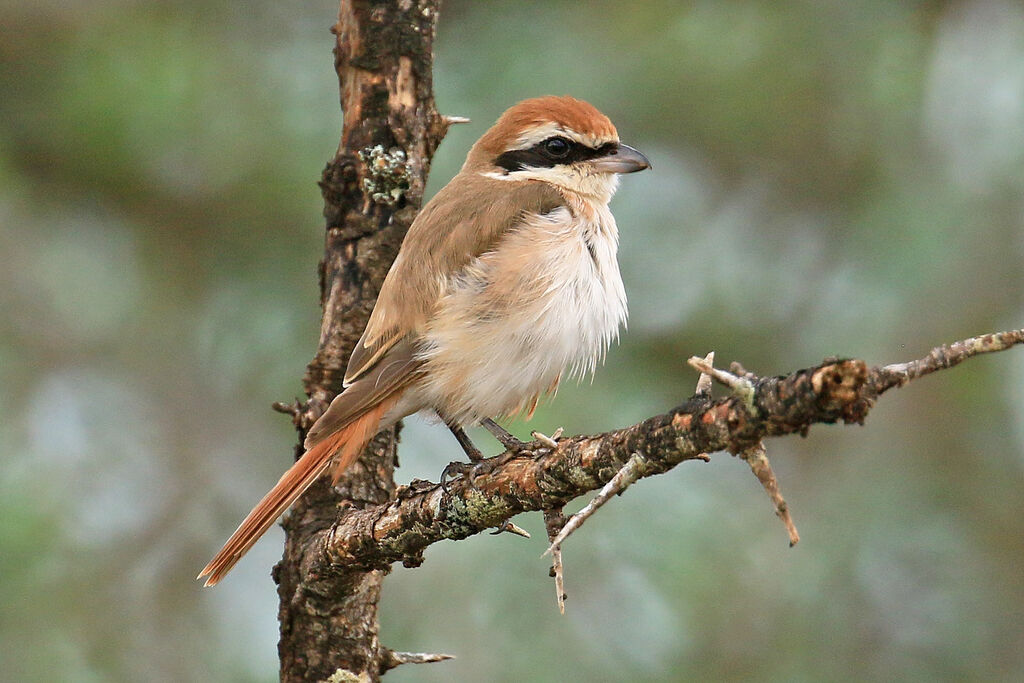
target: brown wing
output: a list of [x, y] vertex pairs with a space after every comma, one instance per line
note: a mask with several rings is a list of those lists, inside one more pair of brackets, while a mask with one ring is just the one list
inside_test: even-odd
[[334, 433], [342, 429], [365, 412], [392, 394], [396, 394], [413, 379], [420, 364], [415, 358], [412, 340], [408, 336], [391, 346], [383, 356], [371, 369], [336, 396], [326, 411], [311, 427], [304, 442], [304, 447], [309, 450]]
[[504, 233], [518, 223], [524, 214], [548, 212], [564, 204], [564, 200], [556, 190], [546, 184], [532, 181], [508, 181], [487, 177], [472, 169], [460, 173], [425, 206], [410, 227], [397, 257], [385, 279], [366, 328], [349, 361], [344, 382], [347, 387], [363, 375], [399, 341], [422, 327], [432, 314], [451, 277], [474, 258], [490, 249]]

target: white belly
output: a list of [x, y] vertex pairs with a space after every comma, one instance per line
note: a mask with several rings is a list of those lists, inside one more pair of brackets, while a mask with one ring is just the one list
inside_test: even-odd
[[424, 379], [417, 388], [417, 400], [441, 412], [448, 420], [464, 424], [512, 413], [555, 386], [565, 371], [578, 376], [593, 371], [626, 318], [626, 300], [616, 259], [617, 235], [613, 218], [606, 209], [600, 212], [596, 223], [574, 220], [567, 209], [560, 209], [543, 217], [538, 217], [506, 236], [495, 250], [479, 257], [450, 287], [423, 338]]

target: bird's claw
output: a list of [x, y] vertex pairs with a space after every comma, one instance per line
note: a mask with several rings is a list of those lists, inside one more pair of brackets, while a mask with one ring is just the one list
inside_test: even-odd
[[477, 477], [490, 474], [496, 468], [508, 462], [516, 456], [516, 452], [507, 452], [496, 456], [482, 460], [474, 464], [471, 468], [469, 474], [469, 480], [472, 485]]
[[516, 455], [513, 451], [504, 454], [470, 463], [460, 462], [451, 462], [443, 470], [440, 477], [440, 484], [443, 491], [447, 492], [447, 480], [449, 476], [465, 476], [470, 486], [475, 486], [475, 481], [478, 476], [489, 474], [494, 468], [507, 462]]
[[[534, 442], [523, 442], [491, 421], [489, 426], [486, 422], [484, 424], [501, 443], [506, 450], [503, 454], [490, 458], [480, 459], [472, 458], [473, 462], [451, 462], [443, 470], [440, 477], [440, 484], [443, 491], [448, 492], [447, 484], [449, 477], [458, 476], [466, 476], [470, 486], [474, 486], [475, 479], [479, 476], [489, 474], [494, 468], [506, 463], [523, 452], [532, 452], [537, 450], [535, 443], [543, 447], [553, 449], [558, 447], [557, 441], [563, 433], [563, 428], [559, 427], [550, 437], [540, 432], [535, 431], [531, 432]], [[459, 433], [453, 430], [459, 438]]]
[[455, 462], [450, 462], [442, 471], [440, 477], [440, 486], [446, 494], [448, 490], [447, 485], [448, 476], [462, 476], [468, 473], [470, 474], [470, 483], [472, 483], [473, 477], [472, 470], [476, 468], [473, 463]]

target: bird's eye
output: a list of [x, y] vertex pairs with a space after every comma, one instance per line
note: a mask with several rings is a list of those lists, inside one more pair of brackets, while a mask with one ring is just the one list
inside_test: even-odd
[[555, 137], [545, 140], [543, 144], [544, 150], [550, 157], [557, 159], [567, 157], [571, 148], [570, 143], [564, 138], [560, 137]]

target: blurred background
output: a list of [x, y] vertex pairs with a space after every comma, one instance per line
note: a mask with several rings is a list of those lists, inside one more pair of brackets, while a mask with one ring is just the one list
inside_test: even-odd
[[[336, 3], [4, 0], [0, 13], [0, 679], [16, 681], [276, 681], [276, 593], [268, 572], [280, 555], [282, 533], [275, 527], [217, 590], [202, 590], [192, 577], [290, 462], [295, 434], [270, 402], [294, 398], [319, 334], [316, 265], [323, 247], [319, 173], [337, 146], [341, 123], [331, 52]], [[434, 81], [440, 111], [473, 119], [452, 130], [436, 156], [430, 194], [455, 174], [468, 148], [506, 106], [530, 95], [570, 93], [592, 101], [615, 121], [623, 139], [652, 158], [654, 170], [625, 178], [613, 205], [622, 233], [621, 264], [632, 307], [629, 329], [593, 382], [568, 387], [517, 431], [601, 432], [667, 410], [692, 393], [696, 377], [684, 360], [709, 350], [763, 374], [785, 373], [837, 354], [884, 364], [919, 357], [939, 343], [1024, 324], [1024, 7], [1017, 2], [542, 2], [486, 3], [451, 0], [442, 6]], [[515, 519], [535, 537], [486, 536], [432, 546], [419, 570], [393, 569], [382, 605], [382, 640], [395, 649], [454, 653], [455, 662], [395, 670], [394, 681], [1015, 680], [1024, 674], [1024, 348], [973, 361], [885, 396], [863, 427], [824, 427], [767, 445], [803, 539], [794, 549], [747, 465], [724, 453], [638, 483], [579, 530], [566, 547], [567, 615], [557, 612], [539, 513]], [[399, 481], [436, 477], [458, 448], [445, 429], [410, 419], [405, 428]]]

